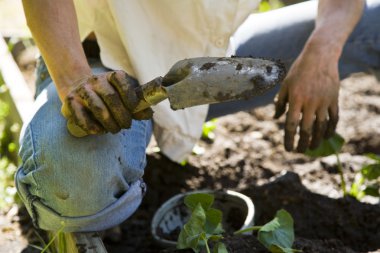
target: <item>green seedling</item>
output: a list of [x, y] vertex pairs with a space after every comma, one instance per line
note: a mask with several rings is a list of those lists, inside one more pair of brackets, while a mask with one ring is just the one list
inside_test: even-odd
[[187, 196], [184, 201], [186, 206], [191, 210], [192, 214], [189, 220], [182, 229], [178, 238], [177, 245], [177, 249], [183, 249], [190, 248], [195, 252], [199, 252], [202, 248], [206, 249], [207, 253], [211, 253], [209, 245], [209, 240], [217, 242], [213, 249], [212, 253], [227, 253], [227, 250], [224, 244], [220, 242], [220, 240], [224, 231], [222, 228], [222, 213], [220, 210], [212, 208], [212, 205], [214, 201], [214, 196], [209, 194], [198, 193]]
[[42, 246], [42, 247], [35, 245], [29, 245], [33, 248], [40, 250], [41, 253], [53, 253], [68, 252], [65, 238], [63, 230], [64, 230], [65, 226], [64, 222], [61, 222], [61, 226], [59, 230], [55, 232], [49, 232], [48, 235], [50, 239], [49, 242], [46, 243], [42, 236], [36, 231], [34, 231]]
[[[192, 211], [191, 217], [181, 230], [177, 243], [177, 248], [182, 249], [191, 248], [194, 252], [198, 252], [205, 247], [207, 253], [211, 253], [208, 241], [210, 240], [215, 242], [212, 252], [215, 253], [228, 253], [226, 246], [220, 241], [223, 237], [222, 234], [224, 231], [222, 227], [222, 213], [220, 210], [212, 208], [212, 205], [214, 201], [214, 196], [209, 194], [199, 193], [187, 196], [184, 201], [186, 206]], [[282, 209], [277, 212], [275, 218], [263, 226], [254, 226], [243, 230], [235, 231], [235, 235], [251, 231], [258, 231], [258, 239], [271, 253], [284, 253], [301, 252], [291, 248], [294, 241], [294, 236], [293, 219], [289, 213]]]
[[367, 157], [374, 161], [373, 163], [364, 165], [361, 169], [360, 172], [355, 175], [355, 180], [351, 187], [350, 191], [350, 195], [358, 199], [359, 200], [366, 195], [376, 197], [380, 197], [380, 156], [373, 154], [367, 154]]
[[184, 160], [183, 161], [179, 163], [182, 167], [184, 167], [188, 164], [188, 160], [186, 159]]
[[343, 169], [339, 156], [339, 152], [340, 154], [343, 144], [344, 146], [345, 141], [343, 137], [336, 133], [331, 138], [322, 140], [321, 144], [315, 149], [311, 150], [309, 149], [304, 153], [307, 155], [314, 158], [329, 156], [334, 154], [336, 156], [338, 171], [340, 176], [341, 182], [341, 188], [344, 196], [346, 196], [347, 195], [346, 184], [343, 173]]
[[275, 218], [269, 222], [262, 226], [255, 226], [251, 227], [241, 230], [235, 232], [234, 234], [240, 234], [251, 231], [258, 231], [258, 239], [270, 252], [275, 253], [285, 253], [300, 252], [299, 250], [291, 249], [294, 242], [294, 222], [292, 217], [286, 210], [282, 209], [277, 212]]
[[215, 132], [217, 119], [215, 119], [217, 118], [213, 119], [204, 123], [203, 125], [202, 132], [202, 138], [210, 140], [214, 140], [215, 136]]

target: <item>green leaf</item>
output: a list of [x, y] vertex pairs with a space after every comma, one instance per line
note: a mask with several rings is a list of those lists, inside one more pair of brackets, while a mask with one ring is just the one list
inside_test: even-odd
[[380, 163], [374, 163], [376, 164], [371, 164], [364, 166], [361, 170], [361, 174], [362, 172], [363, 177], [369, 180], [373, 180], [379, 178], [380, 176]]
[[[271, 221], [263, 226], [258, 233], [258, 239], [269, 251], [272, 247], [273, 250], [280, 249], [284, 249], [291, 248], [294, 241], [293, 219], [289, 213], [282, 209], [276, 213], [276, 217]], [[281, 252], [281, 251], [271, 251], [274, 252]], [[282, 251], [283, 253], [287, 251]]]
[[366, 154], [367, 157], [371, 159], [380, 163], [380, 156], [377, 155], [372, 153], [368, 153], [370, 154]]
[[187, 165], [188, 161], [186, 159], [181, 162], [180, 163], [181, 166], [183, 167]]
[[322, 157], [327, 156], [338, 153], [342, 150], [341, 149], [345, 142], [343, 137], [336, 133], [331, 137], [332, 138], [322, 140], [321, 144], [315, 149], [311, 150], [309, 149], [304, 153], [307, 155], [311, 157]]
[[205, 230], [207, 234], [219, 234], [223, 233], [223, 229], [221, 228], [222, 216], [223, 215], [221, 211], [217, 209], [211, 208], [206, 212], [206, 219]]
[[194, 252], [199, 252], [202, 245], [202, 233], [197, 235], [190, 236], [186, 231], [187, 230], [182, 229], [178, 238], [177, 245], [177, 249], [186, 249], [190, 248], [193, 249]]
[[364, 190], [364, 194], [370, 196], [376, 197], [380, 197], [380, 185], [376, 183], [377, 184], [368, 185]]
[[262, 1], [259, 6], [259, 12], [266, 12], [270, 10], [271, 10], [271, 5], [267, 2], [269, 1]]
[[272, 253], [293, 253], [294, 251], [293, 249], [289, 248], [284, 248], [280, 246], [275, 245], [271, 245], [273, 246], [269, 246], [271, 247], [267, 249]]
[[186, 241], [189, 246], [188, 248], [194, 249], [192, 250], [195, 252], [199, 252], [201, 247], [204, 245], [203, 242], [204, 233], [202, 233], [198, 235], [194, 235], [187, 238]]
[[249, 232], [251, 232], [259, 230], [263, 227], [261, 226], [250, 226], [252, 227], [248, 227], [234, 232], [234, 235], [243, 234]]
[[221, 235], [207, 235], [209, 240], [216, 241], [218, 241], [222, 239], [224, 237]]
[[187, 230], [181, 229], [179, 236], [177, 240], [177, 249], [183, 249], [188, 248], [188, 245], [186, 240], [189, 236], [186, 231]]
[[217, 246], [216, 244], [213, 249], [213, 253], [228, 253], [228, 251], [224, 243], [219, 242], [218, 244], [217, 242]]
[[214, 130], [216, 129], [216, 125], [217, 119], [213, 119], [209, 121], [208, 121], [203, 124], [202, 132], [202, 136], [203, 138], [214, 139], [215, 135]]
[[364, 191], [363, 193], [362, 187], [365, 181], [364, 177], [359, 173], [358, 172], [355, 176], [355, 179], [351, 186], [349, 194], [359, 200], [364, 196]]
[[[188, 208], [193, 211], [189, 220], [182, 229], [178, 238], [177, 244], [177, 248], [180, 249], [192, 248], [194, 252], [198, 252], [205, 247], [208, 253], [210, 251], [208, 244], [208, 240], [218, 241], [223, 238], [221, 234], [223, 231], [221, 221], [222, 223], [222, 212], [211, 207], [214, 201], [214, 196], [209, 194], [201, 193], [197, 193], [185, 197], [184, 202]], [[223, 246], [223, 244], [218, 252], [225, 253]]]
[[185, 197], [184, 202], [186, 206], [192, 210], [199, 204], [197, 203], [201, 204], [202, 208], [206, 211], [211, 207], [214, 201], [214, 196], [210, 194], [202, 193], [194, 193], [196, 194], [192, 194]]
[[206, 215], [205, 212], [200, 203], [197, 203], [199, 204], [195, 207], [189, 220], [184, 226], [184, 228], [189, 236], [199, 235], [200, 234], [204, 231], [204, 227], [206, 219]]
[[198, 252], [199, 248], [199, 242], [202, 237], [203, 234], [204, 236], [204, 228], [205, 224], [206, 216], [205, 212], [200, 203], [198, 203], [195, 207], [192, 212], [192, 214], [189, 220], [184, 226], [181, 231], [177, 242], [177, 248], [180, 249], [191, 248], [196, 252]]

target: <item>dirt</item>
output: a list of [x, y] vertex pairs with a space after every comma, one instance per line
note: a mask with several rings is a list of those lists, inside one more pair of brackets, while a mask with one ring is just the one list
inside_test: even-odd
[[[251, 197], [255, 205], [255, 224], [260, 225], [270, 221], [278, 209], [284, 208], [291, 213], [294, 219], [296, 240], [293, 247], [304, 252], [337, 252], [380, 252], [380, 207], [378, 199], [366, 197], [363, 203], [348, 197], [343, 198], [339, 185], [340, 181], [334, 156], [318, 159], [311, 159], [301, 154], [285, 152], [283, 146], [283, 132], [284, 118], [273, 120], [274, 109], [273, 104], [247, 112], [241, 112], [221, 118], [217, 122], [214, 140], [201, 140], [198, 144], [198, 149], [204, 151], [190, 156], [186, 165], [182, 166], [174, 163], [158, 152], [153, 142], [148, 149], [148, 164], [144, 178], [148, 186], [148, 190], [141, 206], [133, 216], [121, 225], [123, 233], [121, 242], [115, 243], [110, 240], [104, 240], [109, 253], [130, 252], [164, 252], [153, 239], [150, 233], [150, 222], [154, 213], [167, 199], [178, 193], [196, 189], [233, 189]], [[355, 174], [368, 160], [363, 154], [370, 152], [380, 154], [380, 84], [373, 76], [361, 75], [349, 79], [343, 82], [340, 94], [340, 120], [337, 131], [347, 140], [341, 156], [345, 178], [349, 187], [353, 181]], [[25, 243], [25, 238], [29, 240], [29, 244], [39, 244], [38, 239], [28, 217], [22, 208], [18, 214], [11, 208], [12, 212], [0, 216], [0, 252], [39, 252]], [[267, 252], [253, 236], [235, 236], [227, 235], [225, 241], [230, 252]]]
[[[361, 203], [349, 197], [337, 199], [332, 199], [322, 195], [310, 192], [302, 183], [298, 175], [289, 171], [284, 175], [280, 176], [274, 181], [259, 187], [252, 187], [242, 192], [252, 198], [255, 202], [256, 214], [256, 224], [260, 225], [270, 220], [278, 209], [284, 208], [290, 212], [295, 220], [295, 231], [299, 236], [294, 243], [293, 248], [307, 252], [365, 252], [379, 250], [380, 244], [378, 240], [380, 237], [380, 208], [374, 205]], [[269, 252], [252, 236], [227, 236], [224, 242], [230, 252]], [[168, 250], [167, 252], [192, 252], [190, 251]]]
[[379, 249], [380, 245], [378, 240], [380, 237], [380, 209], [378, 205], [374, 205], [361, 203], [350, 197], [336, 199], [332, 199], [322, 195], [310, 192], [302, 183], [298, 175], [291, 171], [274, 181], [260, 187], [247, 189], [243, 192], [252, 198], [255, 203], [257, 224], [262, 224], [272, 219], [278, 209], [283, 208], [287, 210], [291, 214], [295, 221], [295, 234], [310, 239], [333, 239], [340, 240], [342, 244], [356, 251], [362, 252]]
[[202, 65], [200, 69], [201, 70], [208, 70], [216, 65], [214, 64], [216, 63], [206, 63]]
[[[218, 119], [215, 141], [203, 140], [197, 144], [205, 150], [203, 154], [191, 156], [186, 166], [176, 165], [159, 153], [150, 152], [148, 156], [148, 166], [144, 177], [149, 188], [141, 207], [134, 216], [122, 225], [124, 241], [120, 244], [107, 244], [108, 252], [160, 252], [160, 248], [153, 240], [149, 232], [150, 220], [155, 210], [166, 200], [177, 193], [195, 189], [235, 189], [251, 197], [256, 205], [255, 224], [263, 224], [271, 220], [278, 209], [284, 208], [291, 213], [295, 221], [296, 241], [293, 248], [301, 249], [305, 252], [377, 252], [380, 248], [380, 207], [377, 199], [366, 198], [367, 204], [348, 197], [343, 199], [339, 184], [339, 177], [334, 156], [315, 160], [299, 154], [285, 152], [283, 148], [283, 118], [275, 122], [272, 118], [275, 109], [271, 105], [248, 112], [242, 112]], [[367, 160], [362, 154], [368, 152], [380, 153], [380, 149], [376, 141], [366, 142], [380, 134], [380, 117], [378, 113], [380, 89], [379, 83], [371, 76], [358, 76], [343, 82], [340, 103], [342, 116], [337, 130], [349, 142], [345, 145], [341, 158], [347, 183], [351, 184], [355, 174]], [[231, 252], [267, 252], [252, 237], [228, 237], [226, 242]], [[370, 96], [371, 100], [363, 97]]]
[[[318, 240], [311, 240], [303, 238], [297, 238], [293, 246], [294, 249], [301, 250], [302, 252], [325, 253], [327, 252], [332, 253], [344, 252], [347, 253], [354, 253], [356, 252], [346, 247], [339, 241], [334, 239]], [[254, 236], [240, 236], [238, 237], [228, 237], [223, 240], [223, 242], [226, 246], [229, 253], [234, 253], [232, 252], [241, 253], [270, 253]], [[161, 252], [168, 253], [192, 253], [192, 250], [182, 250], [168, 249]], [[203, 250], [202, 253], [206, 253]]]

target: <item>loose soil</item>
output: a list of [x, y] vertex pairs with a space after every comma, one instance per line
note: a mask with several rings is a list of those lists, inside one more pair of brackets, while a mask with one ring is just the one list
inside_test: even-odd
[[[270, 221], [278, 209], [283, 208], [291, 213], [295, 221], [296, 243], [292, 246], [305, 252], [380, 252], [380, 206], [378, 200], [373, 198], [364, 198], [365, 203], [348, 197], [343, 198], [339, 185], [340, 181], [334, 156], [321, 159], [311, 159], [301, 154], [285, 152], [283, 146], [283, 126], [284, 118], [273, 120], [273, 104], [247, 112], [241, 112], [221, 118], [217, 122], [215, 141], [201, 140], [198, 144], [198, 150], [204, 150], [203, 154], [190, 156], [187, 164], [183, 166], [174, 163], [161, 154], [155, 152], [154, 142], [148, 149], [148, 163], [144, 177], [149, 188], [141, 206], [133, 216], [121, 225], [122, 231], [122, 239], [118, 244], [105, 239], [106, 246], [109, 253], [134, 252], [191, 252], [161, 249], [154, 241], [150, 233], [150, 223], [154, 213], [164, 202], [177, 193], [198, 189], [233, 189], [251, 197], [255, 205], [255, 224], [260, 225]], [[380, 85], [373, 76], [361, 75], [343, 81], [340, 96], [340, 120], [337, 131], [347, 140], [341, 157], [348, 186], [352, 183], [356, 172], [369, 160], [362, 154], [369, 152], [380, 154]], [[0, 252], [38, 252], [21, 241], [21, 233], [32, 244], [38, 244], [33, 228], [23, 208], [17, 215], [12, 208], [11, 214], [0, 216]], [[267, 252], [253, 236], [236, 236], [226, 235], [225, 242], [230, 252]]]
[[[154, 242], [150, 232], [150, 221], [156, 209], [169, 198], [177, 193], [197, 189], [234, 189], [247, 195], [253, 199], [255, 206], [255, 224], [260, 225], [272, 219], [278, 209], [284, 208], [291, 213], [295, 221], [296, 240], [294, 248], [309, 252], [380, 252], [380, 206], [377, 199], [365, 198], [366, 204], [349, 197], [343, 198], [339, 186], [339, 177], [335, 162], [335, 156], [314, 160], [298, 154], [284, 152], [282, 138], [283, 118], [276, 122], [272, 118], [274, 106], [270, 105], [250, 112], [242, 112], [221, 118], [217, 122], [216, 137], [214, 141], [202, 140], [197, 144], [205, 150], [203, 154], [191, 156], [186, 166], [175, 164], [161, 154], [150, 151], [145, 177], [148, 187], [147, 193], [141, 207], [129, 220], [122, 224], [123, 236], [122, 242], [117, 244], [108, 243], [107, 247], [110, 252], [160, 252], [159, 246]], [[369, 152], [380, 153], [380, 114], [380, 85], [372, 76], [357, 76], [343, 82], [340, 99], [341, 115], [338, 131], [348, 142], [345, 146], [341, 158], [343, 162], [345, 177], [349, 185], [362, 165], [369, 161], [361, 154]], [[230, 252], [267, 252], [254, 237], [230, 236], [225, 240]], [[187, 252], [185, 251], [165, 251], [169, 252]]]

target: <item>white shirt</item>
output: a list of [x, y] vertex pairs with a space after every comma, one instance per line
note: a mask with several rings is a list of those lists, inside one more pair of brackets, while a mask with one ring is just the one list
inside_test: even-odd
[[[178, 61], [187, 58], [205, 56], [225, 56], [229, 38], [238, 27], [258, 5], [261, 0], [90, 0], [74, 0], [77, 14], [81, 39], [84, 40], [92, 31], [96, 35], [101, 51], [100, 55], [102, 63], [110, 69], [121, 69], [133, 76], [142, 84], [147, 82], [159, 76], [165, 75], [173, 64]], [[206, 117], [208, 106], [198, 106], [182, 110], [172, 111], [167, 100], [153, 107], [154, 112], [154, 134], [161, 151], [171, 159], [178, 162], [184, 160], [200, 137], [202, 132], [202, 125]]]

